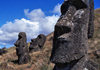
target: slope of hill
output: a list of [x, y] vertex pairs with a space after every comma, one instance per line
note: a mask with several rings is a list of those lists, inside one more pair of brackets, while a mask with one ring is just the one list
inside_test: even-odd
[[89, 52], [92, 52], [98, 49], [100, 49], [100, 9], [96, 9], [95, 12], [95, 19], [94, 23], [95, 27], [94, 36], [93, 38], [89, 40], [89, 45], [90, 47]]
[[[95, 58], [97, 57], [93, 55], [94, 52], [98, 50], [99, 50], [99, 53], [100, 51], [100, 9], [96, 9], [95, 12], [95, 19], [94, 23], [95, 27], [94, 36], [93, 38], [89, 40], [89, 47], [90, 47], [88, 52], [90, 53], [90, 58], [94, 59], [94, 61], [98, 62], [100, 68], [100, 58]], [[99, 54], [98, 52], [99, 56], [100, 56], [100, 53]]]
[[[0, 70], [52, 70], [53, 66], [52, 62], [51, 64], [49, 60], [49, 59], [51, 52], [52, 47], [52, 43], [53, 33], [52, 33], [48, 35], [47, 38], [46, 42], [43, 49], [40, 51], [34, 52], [30, 54], [31, 56], [31, 62], [27, 64], [19, 65], [18, 66], [16, 53], [15, 48], [16, 47], [12, 47], [8, 49], [5, 49], [9, 52], [5, 54], [4, 53], [1, 57], [0, 55]], [[100, 49], [100, 9], [96, 9], [95, 12], [95, 22], [94, 20], [95, 24], [95, 28], [94, 39], [93, 37], [90, 41], [89, 39], [89, 45], [90, 47], [88, 53], [89, 51], [90, 58], [94, 59], [95, 61], [100, 62], [100, 59], [96, 59], [94, 55], [92, 54], [95, 50]]]
[[48, 35], [47, 38], [46, 42], [43, 49], [40, 51], [34, 52], [30, 54], [31, 58], [31, 62], [27, 64], [19, 65], [18, 65], [17, 61], [16, 50], [15, 49], [17, 48], [14, 47], [12, 47], [6, 50], [9, 52], [5, 54], [1, 56], [0, 57], [0, 70], [52, 70], [52, 66], [54, 65], [49, 62], [49, 58], [51, 51], [52, 40], [49, 40], [53, 37], [53, 33], [52, 33]]

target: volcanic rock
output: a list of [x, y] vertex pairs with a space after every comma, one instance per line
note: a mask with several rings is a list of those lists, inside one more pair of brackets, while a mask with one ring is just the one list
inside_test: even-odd
[[[67, 0], [66, 2], [65, 0], [61, 7], [61, 13], [62, 13], [56, 25], [55, 26], [54, 36], [53, 43], [53, 47], [50, 60], [51, 60], [51, 62], [55, 63], [55, 65], [54, 70], [96, 70], [98, 69], [98, 65], [94, 63], [88, 59], [88, 53], [87, 55], [88, 45], [88, 39], [93, 37], [93, 31], [94, 27], [93, 25], [94, 15], [93, 11], [94, 7], [93, 0]], [[91, 64], [92, 62], [93, 64], [93, 65]], [[90, 63], [88, 62], [90, 61]]]
[[4, 54], [8, 51], [4, 50], [7, 48], [3, 48], [1, 49], [0, 50], [0, 55]]
[[24, 32], [20, 32], [18, 36], [18, 40], [16, 41], [14, 45], [16, 46], [16, 53], [18, 57], [18, 63], [21, 64], [25, 64], [29, 62], [30, 60], [29, 52], [27, 44], [26, 33]]
[[30, 47], [29, 48], [30, 52], [37, 51], [42, 48], [43, 48], [44, 44], [46, 40], [46, 36], [42, 34], [38, 35], [39, 36], [35, 39], [31, 39]]

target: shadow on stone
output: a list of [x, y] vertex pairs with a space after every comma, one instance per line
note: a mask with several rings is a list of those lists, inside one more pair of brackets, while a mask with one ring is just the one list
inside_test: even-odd
[[13, 64], [18, 64], [18, 60], [12, 60], [11, 62], [15, 63]]

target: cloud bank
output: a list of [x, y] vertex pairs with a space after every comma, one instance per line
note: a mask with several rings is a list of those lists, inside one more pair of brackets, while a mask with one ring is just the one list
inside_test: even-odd
[[19, 19], [15, 19], [14, 21], [10, 21], [9, 23], [9, 21], [5, 24], [0, 27], [0, 45], [13, 45], [13, 43], [17, 40], [18, 36], [18, 33], [21, 32], [26, 32], [28, 41], [32, 38], [38, 37], [36, 36], [40, 34], [41, 34], [41, 33], [46, 35], [53, 31], [54, 30], [54, 26], [56, 23], [59, 17], [60, 11], [60, 4], [59, 4], [55, 6], [53, 11], [51, 12], [53, 12], [52, 16], [46, 16], [44, 12], [43, 13], [42, 9], [35, 9], [30, 11], [29, 9], [25, 9], [24, 11], [25, 15], [27, 18], [28, 19], [23, 18]]

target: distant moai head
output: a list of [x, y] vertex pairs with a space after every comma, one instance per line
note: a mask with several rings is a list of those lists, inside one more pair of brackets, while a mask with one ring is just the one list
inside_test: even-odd
[[26, 40], [26, 33], [24, 32], [20, 32], [18, 36], [18, 40], [22, 39], [22, 40], [26, 42], [27, 38]]
[[18, 63], [20, 64], [24, 64], [29, 62], [30, 61], [29, 50], [27, 46], [27, 42], [26, 33], [24, 32], [20, 32], [18, 36], [18, 39], [15, 43], [16, 49], [16, 53], [18, 57]]
[[38, 44], [36, 39], [31, 39], [31, 43], [29, 43], [35, 46]]
[[[26, 50], [23, 50], [26, 48], [27, 44], [27, 42], [25, 41], [27, 41], [26, 37], [26, 33], [24, 32], [20, 32], [18, 35], [18, 39], [14, 44], [16, 47], [16, 54], [18, 55], [22, 55], [24, 53], [22, 52]], [[24, 46], [25, 48], [23, 48]]]
[[2, 48], [1, 50], [0, 48], [0, 55], [7, 53], [7, 52], [6, 48]]
[[24, 32], [20, 32], [18, 36], [18, 40], [13, 44], [17, 47], [21, 44], [26, 44], [27, 38], [26, 37], [26, 33]]
[[38, 37], [34, 39], [31, 39], [30, 46], [29, 48], [30, 52], [36, 51], [42, 48], [43, 48], [44, 44], [46, 40], [46, 36], [42, 34], [41, 34], [39, 35], [38, 36]]
[[41, 49], [43, 47], [46, 40], [46, 36], [42, 34], [38, 35], [37, 39], [38, 45]]
[[30, 45], [29, 48], [29, 52], [31, 52], [39, 50], [38, 43], [36, 39], [31, 39]]

